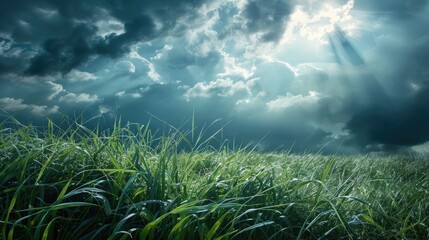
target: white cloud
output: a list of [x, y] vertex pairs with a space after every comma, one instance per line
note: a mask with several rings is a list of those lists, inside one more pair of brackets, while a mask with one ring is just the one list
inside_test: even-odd
[[64, 91], [64, 89], [62, 85], [60, 84], [54, 83], [50, 81], [48, 82], [47, 82], [51, 87], [50, 91], [50, 95], [48, 96], [48, 100], [51, 100], [60, 93]]
[[[129, 53], [129, 57], [140, 60], [141, 61], [146, 65], [148, 66], [149, 70], [147, 74], [149, 78], [156, 82], [161, 82], [161, 77], [157, 72], [153, 63], [148, 60], [142, 56], [136, 51], [138, 50], [133, 50]], [[173, 48], [169, 45], [165, 45], [163, 49], [164, 50], [168, 51], [172, 49]], [[162, 52], [158, 52], [156, 56], [155, 55], [155, 60], [157, 57], [161, 58], [162, 56]]]
[[[141, 98], [142, 96], [142, 94], [141, 93], [137, 91], [132, 93], [126, 93], [126, 91], [120, 91], [115, 94], [115, 96], [119, 97], [130, 96], [134, 98]], [[140, 88], [139, 91], [144, 92], [144, 89], [142, 88]]]
[[130, 95], [134, 98], [141, 98], [141, 94], [136, 92], [137, 93], [133, 93]]
[[129, 72], [131, 73], [135, 73], [136, 69], [135, 65], [131, 62], [129, 62], [130, 64]]
[[156, 72], [155, 67], [153, 63], [149, 63], [148, 65], [149, 69], [149, 72], [147, 74], [152, 80], [156, 82], [160, 82], [160, 80], [161, 76]]
[[321, 94], [315, 91], [309, 91], [309, 95], [305, 96], [301, 95], [293, 95], [289, 93], [285, 96], [281, 96], [274, 100], [270, 101], [266, 104], [269, 111], [273, 111], [278, 110], [289, 108], [295, 106], [306, 106], [311, 105], [317, 103], [320, 98], [321, 98]]
[[100, 108], [98, 109], [100, 114], [104, 114], [108, 113], [112, 111], [112, 109], [106, 106], [102, 105], [98, 107]]
[[0, 44], [0, 54], [3, 55], [13, 47], [11, 46], [15, 43], [14, 42], [11, 38], [6, 38], [6, 36], [0, 36], [1, 37]]
[[35, 52], [32, 50], [28, 49], [24, 49], [18, 44], [14, 40], [11, 36], [10, 34], [0, 33], [0, 55], [4, 57], [18, 58], [21, 57], [29, 57], [34, 56]]
[[124, 25], [123, 23], [122, 23], [118, 20], [110, 16], [110, 15], [107, 11], [100, 8], [100, 13], [98, 14], [105, 15], [106, 18], [102, 18], [94, 23], [97, 28], [97, 35], [104, 38], [108, 35], [113, 34], [119, 35], [125, 32]]
[[203, 98], [208, 98], [214, 94], [225, 97], [231, 96], [239, 92], [243, 91], [247, 93], [247, 94], [251, 94], [251, 88], [256, 80], [254, 79], [250, 80], [246, 82], [247, 81], [237, 81], [235, 82], [228, 78], [226, 79], [219, 79], [207, 83], [201, 82], [195, 84], [192, 88], [188, 89], [184, 96], [188, 100], [192, 98], [202, 97]]
[[117, 92], [115, 95], [115, 96], [120, 97], [124, 96], [125, 92], [126, 91], [119, 91], [121, 92]]
[[350, 13], [354, 5], [354, 0], [350, 0], [343, 5], [337, 5], [330, 3], [325, 3], [321, 6], [317, 7], [312, 6], [313, 2], [309, 2], [310, 6], [299, 5], [291, 16], [287, 31], [286, 32], [282, 41], [285, 42], [292, 38], [297, 33], [303, 38], [310, 40], [318, 40], [324, 42], [323, 38], [325, 37], [327, 33], [331, 32], [335, 29], [335, 25], [339, 25], [344, 30], [350, 33], [356, 28], [356, 19], [354, 19]]
[[[162, 58], [165, 52], [169, 51], [173, 49], [173, 46], [169, 44], [166, 44], [162, 49], [156, 50], [156, 55], [150, 59], [154, 60], [158, 60]], [[132, 55], [130, 54], [133, 58], [136, 58], [141, 60], [145, 62], [146, 64], [146, 60], [148, 63], [149, 61], [145, 59], [145, 58], [141, 56], [135, 51], [131, 53], [133, 54]]]
[[[215, 25], [219, 23], [220, 17], [219, 9], [226, 6], [228, 4], [227, 1], [211, 1], [210, 3], [206, 3], [202, 5], [198, 12], [198, 16], [191, 16], [184, 18], [179, 19], [176, 27], [179, 29], [188, 28], [188, 29], [185, 35], [186, 41], [188, 44], [187, 48], [196, 56], [201, 57], [205, 57], [214, 49], [218, 49], [222, 47], [218, 37], [218, 32], [214, 30]], [[185, 26], [190, 26], [191, 24], [192, 28], [184, 27]]]
[[217, 75], [218, 77], [239, 76], [245, 78], [243, 79], [248, 79], [253, 76], [256, 70], [256, 66], [253, 64], [249, 69], [243, 66], [242, 66], [237, 62], [237, 58], [234, 57], [224, 51], [221, 50], [220, 53], [223, 57], [224, 63], [224, 72]]
[[45, 105], [41, 105], [29, 104], [24, 103], [23, 99], [16, 99], [8, 97], [5, 97], [0, 99], [0, 108], [5, 110], [8, 111], [18, 111], [29, 112], [35, 115], [41, 116], [49, 114], [54, 114], [58, 112], [59, 108], [58, 106], [54, 105], [53, 107], [49, 108], [49, 107]]
[[73, 93], [69, 93], [65, 95], [60, 97], [59, 101], [69, 103], [92, 103], [96, 102], [100, 100], [97, 95], [90, 95], [86, 93], [77, 94]]
[[121, 61], [117, 63], [116, 62], [115, 68], [120, 71], [126, 71], [130, 73], [135, 73], [136, 69], [135, 65], [130, 61]]
[[277, 59], [278, 58], [267, 57], [267, 61], [271, 62], [275, 62], [279, 63], [283, 65], [287, 68], [292, 72], [293, 72], [293, 73], [295, 77], [298, 75], [298, 71], [299, 69], [298, 68], [293, 66], [289, 63], [288, 62]]
[[71, 82], [75, 82], [86, 81], [96, 80], [98, 77], [94, 74], [93, 73], [85, 72], [77, 70], [72, 70], [71, 72], [66, 75], [67, 79]]
[[255, 95], [257, 96], [250, 96], [247, 98], [239, 100], [236, 103], [237, 106], [241, 106], [251, 104], [256, 102], [261, 101], [262, 98], [266, 97], [266, 92], [262, 91], [259, 92]]
[[59, 106], [55, 105], [53, 107], [48, 110], [48, 114], [53, 114], [58, 113], [59, 109]]
[[0, 106], [5, 110], [17, 111], [26, 109], [28, 106], [27, 104], [23, 104], [23, 100], [21, 99], [16, 99], [7, 97], [5, 98], [1, 98], [0, 101]]

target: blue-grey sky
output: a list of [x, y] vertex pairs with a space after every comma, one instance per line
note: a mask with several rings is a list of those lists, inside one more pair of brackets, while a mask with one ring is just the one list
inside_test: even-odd
[[44, 0], [38, 1], [2, 0], [0, 11], [0, 108], [23, 122], [42, 120], [51, 117], [59, 119], [65, 115], [72, 117], [83, 114], [86, 119], [100, 115], [107, 127], [118, 115], [125, 121], [145, 123], [152, 115], [179, 128], [195, 114], [196, 125], [199, 129], [217, 119], [221, 119], [214, 128], [224, 127], [222, 137], [245, 143], [252, 141], [262, 150], [285, 149], [350, 153], [388, 151], [429, 151], [429, 6], [428, 0], [210, 0], [147, 0], [98, 0], [94, 1], [74, 0]]

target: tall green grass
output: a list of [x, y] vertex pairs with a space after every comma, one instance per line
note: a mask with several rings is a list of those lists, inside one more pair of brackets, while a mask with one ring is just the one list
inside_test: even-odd
[[[22, 125], [17, 122], [10, 124], [3, 123], [0, 128], [0, 239], [238, 239], [429, 239], [429, 163], [425, 158], [396, 156], [384, 157], [346, 156], [295, 155], [284, 153], [259, 153], [246, 148], [230, 150], [226, 145], [216, 150], [210, 147], [210, 141], [215, 139], [217, 135], [205, 136], [205, 131], [182, 132], [174, 128], [167, 134], [161, 135], [151, 132], [149, 124], [143, 126], [130, 124], [123, 126], [118, 122], [111, 131], [93, 131], [78, 123], [74, 123], [64, 130], [51, 121], [43, 128]], [[183, 145], [188, 146], [189, 151], [181, 151]]]

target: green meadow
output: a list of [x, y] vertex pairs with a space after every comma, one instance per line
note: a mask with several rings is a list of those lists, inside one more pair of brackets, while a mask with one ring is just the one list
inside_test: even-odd
[[422, 156], [326, 156], [315, 154], [261, 153], [249, 147], [229, 148], [226, 144], [214, 149], [210, 143], [216, 140], [216, 134], [208, 136], [205, 130], [184, 132], [173, 128], [165, 134], [155, 133], [150, 130], [150, 125], [124, 124], [118, 122], [111, 130], [100, 131], [86, 128], [83, 124], [71, 123], [67, 129], [57, 127], [53, 121], [42, 127], [23, 125], [16, 121], [0, 125], [0, 239], [189, 239], [429, 239], [429, 161]]

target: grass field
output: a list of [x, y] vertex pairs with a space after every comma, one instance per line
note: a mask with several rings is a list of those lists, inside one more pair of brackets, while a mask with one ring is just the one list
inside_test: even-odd
[[[165, 136], [153, 134], [148, 126], [128, 125], [121, 127], [118, 123], [112, 130], [102, 132], [92, 131], [77, 123], [71, 124], [68, 129], [62, 130], [51, 121], [43, 128], [21, 125], [17, 123], [0, 125], [0, 239], [226, 239], [429, 239], [429, 160], [419, 157], [389, 156], [391, 157], [298, 155], [283, 153], [259, 153], [248, 148], [229, 149], [225, 146], [218, 149], [210, 148], [210, 141], [217, 136], [205, 136], [204, 131], [183, 133], [173, 130]], [[179, 145], [188, 145], [188, 151], [181, 151]]]

